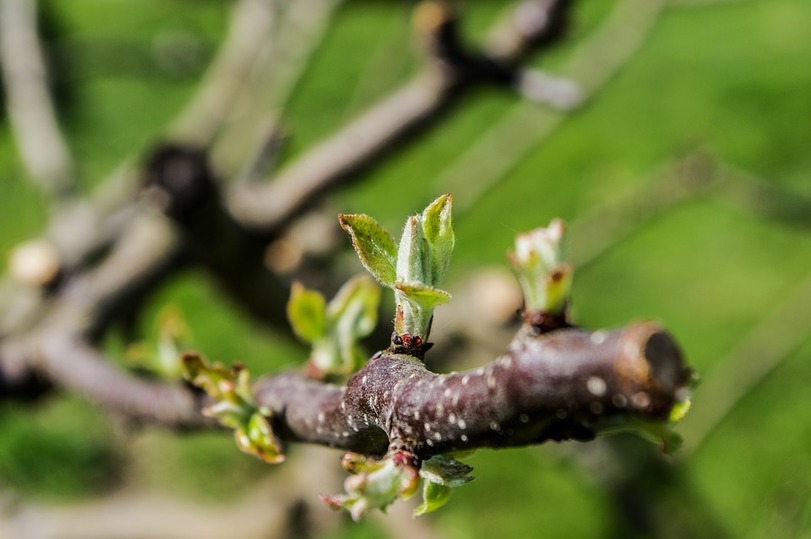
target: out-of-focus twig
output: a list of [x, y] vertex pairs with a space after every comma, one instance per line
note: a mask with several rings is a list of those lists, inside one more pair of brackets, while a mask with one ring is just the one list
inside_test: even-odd
[[231, 111], [233, 104], [263, 47], [270, 39], [280, 2], [279, 0], [240, 0], [234, 7], [228, 32], [198, 91], [169, 129], [168, 134], [169, 138], [195, 144], [201, 146], [207, 146], [222, 126], [225, 119]]
[[318, 501], [318, 492], [337, 482], [334, 453], [311, 447], [302, 447], [284, 467], [248, 491], [233, 503], [215, 506], [139, 491], [125, 491], [99, 499], [64, 505], [56, 505], [29, 503], [15, 505], [13, 501], [0, 509], [0, 537], [20, 539], [179, 539], [219, 539], [225, 537], [239, 537], [243, 539], [281, 539], [300, 536], [295, 533], [301, 526], [302, 510], [308, 537], [324, 536], [336, 528], [340, 521], [339, 516], [326, 508]]
[[252, 228], [271, 230], [288, 221], [316, 198], [348, 178], [356, 177], [379, 161], [385, 154], [423, 130], [452, 108], [462, 94], [471, 88], [482, 85], [499, 85], [514, 88], [519, 71], [514, 65], [530, 51], [552, 44], [561, 35], [566, 23], [570, 2], [566, 0], [542, 1], [546, 17], [517, 39], [511, 49], [499, 50], [499, 57], [471, 50], [459, 41], [456, 17], [439, 2], [426, 2], [416, 23], [425, 36], [426, 46], [434, 56], [432, 67], [361, 114], [357, 119], [310, 150], [302, 157], [283, 170], [266, 186], [240, 186], [232, 192], [230, 207], [238, 218]]
[[308, 58], [318, 45], [340, 0], [298, 0], [286, 2], [286, 9], [279, 8], [273, 30], [257, 52], [255, 61], [231, 107], [231, 113], [223, 123], [221, 132], [211, 149], [211, 158], [214, 168], [224, 175], [235, 176], [237, 180], [258, 180], [268, 174], [283, 131], [283, 111], [309, 62]]
[[[513, 106], [500, 121], [488, 129], [457, 159], [443, 171], [437, 180], [438, 190], [455, 193], [455, 211], [459, 214], [468, 209], [513, 169], [526, 156], [561, 125], [566, 115], [556, 110], [538, 107], [526, 102], [520, 102]], [[579, 86], [581, 100], [586, 101], [596, 94], [638, 50], [653, 28], [665, 6], [663, 0], [620, 0], [600, 29], [580, 45], [570, 60], [559, 71]]]
[[700, 403], [702, 413], [688, 415], [680, 429], [684, 433], [685, 446], [681, 453], [684, 458], [698, 451], [718, 425], [732, 412], [740, 401], [760, 384], [801, 345], [808, 340], [811, 315], [811, 278], [806, 278], [787, 294], [785, 300], [759, 322], [735, 344], [734, 348], [708, 372], [704, 374], [702, 383], [696, 391], [696, 402]]
[[73, 165], [71, 156], [56, 119], [56, 113], [48, 87], [48, 78], [42, 51], [37, 32], [37, 2], [33, 0], [1, 0], [0, 5], [0, 57], [5, 86], [9, 117], [21, 157], [31, 177], [50, 198], [58, 198], [71, 194], [74, 189]]
[[635, 186], [633, 190], [607, 201], [594, 210], [581, 216], [571, 224], [572, 236], [576, 238], [573, 261], [580, 270], [596, 259], [613, 245], [651, 220], [682, 203], [709, 192], [727, 179], [719, 169], [714, 159], [709, 156], [695, 153], [666, 164], [653, 174], [653, 180], [642, 186]]

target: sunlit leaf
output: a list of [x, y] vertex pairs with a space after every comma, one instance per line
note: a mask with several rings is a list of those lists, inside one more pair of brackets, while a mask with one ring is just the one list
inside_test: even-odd
[[392, 287], [396, 279], [397, 247], [395, 240], [376, 220], [366, 214], [339, 214], [339, 224], [350, 236], [353, 246], [365, 268], [384, 286]]
[[447, 302], [451, 300], [451, 295], [446, 291], [419, 283], [411, 282], [407, 283], [403, 282], [398, 282], [395, 286], [396, 289], [406, 295], [409, 300], [419, 304], [421, 308], [429, 310]]
[[323, 295], [316, 291], [307, 289], [300, 282], [294, 282], [291, 289], [291, 295], [287, 305], [287, 315], [292, 328], [295, 334], [304, 341], [311, 343], [318, 339], [325, 333], [326, 325], [326, 303]]

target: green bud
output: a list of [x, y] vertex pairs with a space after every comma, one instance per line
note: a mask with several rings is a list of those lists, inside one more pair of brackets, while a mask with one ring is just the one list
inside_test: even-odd
[[301, 339], [311, 344], [324, 335], [326, 328], [326, 303], [324, 297], [319, 292], [307, 289], [299, 282], [294, 282], [291, 288], [291, 295], [287, 305], [287, 315], [294, 333]]
[[562, 246], [564, 227], [562, 220], [554, 219], [547, 228], [540, 228], [517, 235], [515, 242], [515, 250], [507, 255], [515, 270], [524, 295], [525, 307], [526, 311], [556, 314], [562, 314], [568, 304], [571, 287], [573, 270], [563, 257]]
[[423, 235], [428, 246], [428, 265], [430, 269], [430, 280], [425, 282], [436, 286], [445, 276], [449, 267], [451, 255], [455, 244], [455, 237], [452, 225], [452, 196], [447, 194], [438, 198], [423, 211], [421, 219], [422, 223]]

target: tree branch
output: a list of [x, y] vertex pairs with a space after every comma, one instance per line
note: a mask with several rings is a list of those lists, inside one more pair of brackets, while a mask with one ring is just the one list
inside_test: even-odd
[[589, 332], [578, 329], [564, 329], [537, 336], [527, 325], [519, 332], [503, 356], [479, 369], [442, 375], [428, 371], [423, 364], [408, 356], [378, 354], [343, 387], [317, 382], [295, 372], [262, 379], [256, 384], [257, 404], [269, 410], [275, 430], [284, 439], [322, 444], [368, 455], [382, 455], [391, 449], [404, 449], [420, 458], [458, 450], [528, 445], [551, 440], [587, 440], [618, 423], [617, 419], [665, 420], [674, 404], [681, 398], [689, 375], [676, 344], [664, 330], [647, 322], [612, 331]]
[[208, 69], [197, 93], [184, 109], [169, 130], [169, 137], [203, 146], [210, 144], [215, 136], [222, 127], [251, 70], [254, 66], [264, 45], [269, 42], [279, 10], [279, 0], [242, 0], [234, 5], [228, 32], [215, 58]]
[[262, 186], [240, 184], [230, 193], [229, 206], [236, 217], [248, 226], [261, 230], [274, 229], [286, 223], [317, 197], [349, 178], [357, 177], [387, 154], [430, 126], [450, 110], [468, 90], [484, 85], [495, 85], [514, 89], [519, 79], [520, 68], [516, 66], [529, 52], [550, 46], [562, 35], [571, 1], [565, 0], [532, 1], [546, 16], [538, 18], [539, 24], [528, 27], [507, 47], [503, 47], [495, 53], [472, 51], [461, 43], [456, 17], [441, 8], [418, 24], [426, 35], [425, 39], [435, 61], [429, 69], [373, 106], [354, 121], [312, 149], [274, 178], [272, 183]]
[[42, 362], [49, 375], [70, 391], [83, 396], [103, 409], [120, 413], [130, 420], [156, 423], [175, 428], [199, 427], [211, 423], [199, 414], [200, 403], [193, 393], [183, 386], [140, 379], [121, 372], [93, 347], [78, 337], [57, 329], [44, 332], [41, 344]]
[[36, 4], [35, 0], [3, 0], [0, 4], [0, 55], [7, 98], [9, 116], [22, 160], [32, 177], [49, 197], [59, 198], [74, 192], [73, 163], [67, 146], [61, 134], [48, 88], [45, 64], [37, 33]]

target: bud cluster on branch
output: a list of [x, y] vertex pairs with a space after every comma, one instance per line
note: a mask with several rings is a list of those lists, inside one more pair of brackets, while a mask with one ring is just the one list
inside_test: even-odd
[[[342, 214], [339, 218], [363, 264], [381, 284], [395, 290], [396, 310], [391, 347], [374, 355], [353, 374], [345, 369], [356, 362], [342, 359], [341, 349], [352, 350], [360, 333], [356, 328], [362, 312], [373, 312], [377, 297], [353, 285], [339, 293], [329, 306], [349, 304], [352, 296], [365, 309], [325, 308], [324, 298], [295, 284], [288, 309], [297, 334], [314, 345], [309, 369], [263, 377], [248, 392], [246, 370], [210, 366], [198, 355], [185, 355], [184, 365], [189, 381], [203, 388], [216, 401], [206, 412], [234, 429], [239, 448], [271, 463], [283, 460], [283, 442], [315, 443], [348, 451], [346, 494], [324, 497], [329, 506], [348, 509], [355, 519], [371, 508], [384, 508], [397, 499], [411, 496], [422, 482], [424, 500], [417, 513], [432, 511], [446, 502], [451, 488], [468, 481], [471, 469], [449, 455], [474, 449], [520, 446], [552, 440], [589, 440], [602, 433], [629, 429], [659, 440], [670, 451], [679, 441], [671, 428], [688, 406], [690, 373], [673, 338], [655, 323], [639, 323], [615, 330], [589, 331], [571, 326], [567, 310], [573, 268], [562, 258], [563, 223], [555, 219], [550, 226], [519, 235], [510, 258], [524, 291], [523, 325], [504, 353], [492, 362], [472, 370], [442, 374], [429, 371], [422, 360], [432, 344], [428, 341], [434, 306], [451, 298], [437, 286], [448, 267], [454, 242], [451, 216], [452, 196], [444, 195], [407, 221], [399, 245], [371, 216]], [[330, 338], [322, 337], [330, 309], [333, 313]], [[341, 384], [333, 380], [340, 373], [351, 375]], [[426, 465], [446, 472], [424, 472]], [[323, 342], [345, 344], [325, 347]]]

